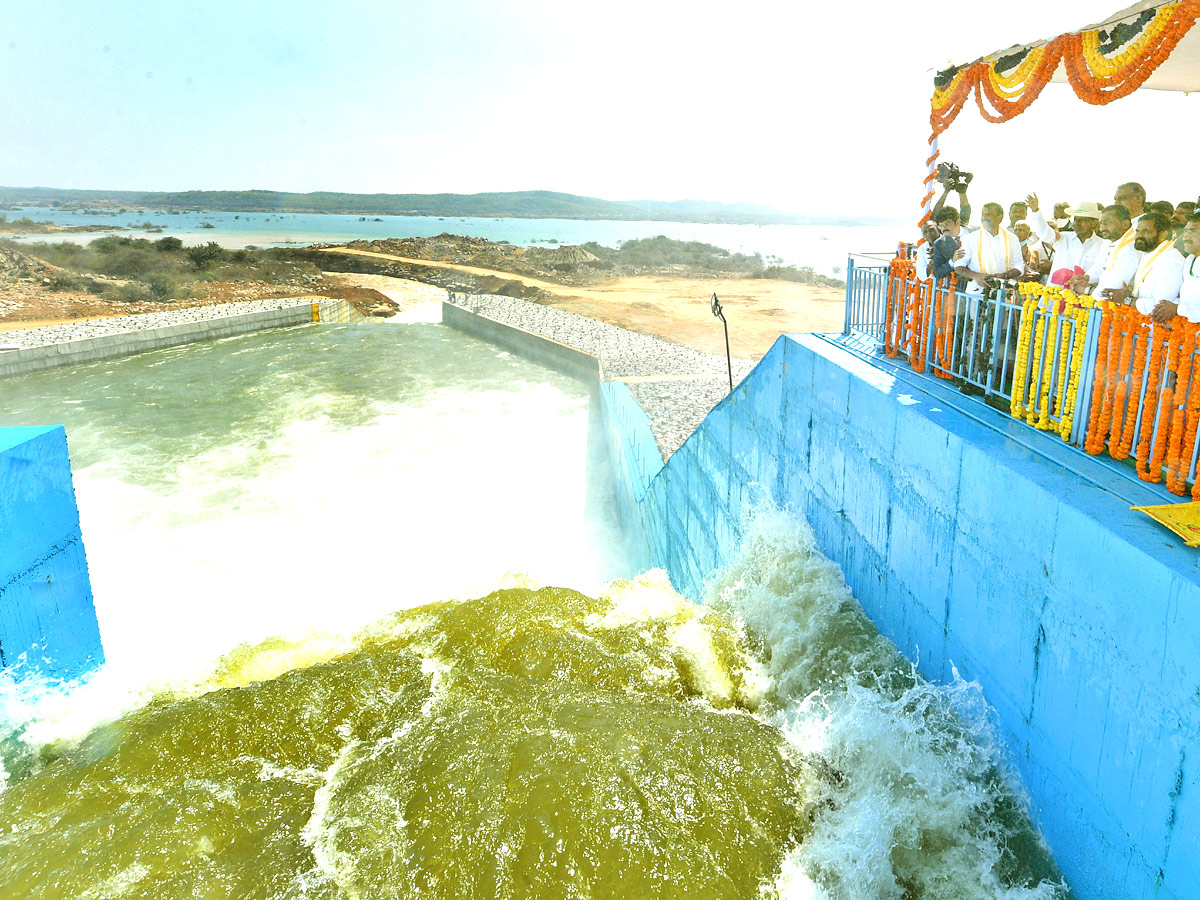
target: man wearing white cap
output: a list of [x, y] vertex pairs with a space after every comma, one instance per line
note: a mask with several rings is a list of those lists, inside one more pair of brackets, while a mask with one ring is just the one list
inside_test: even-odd
[[1037, 194], [1030, 194], [1027, 200], [1030, 211], [1029, 222], [1035, 234], [1044, 242], [1053, 248], [1052, 270], [1066, 269], [1072, 271], [1077, 267], [1085, 272], [1091, 269], [1097, 259], [1108, 246], [1108, 242], [1096, 233], [1102, 211], [1096, 203], [1087, 200], [1065, 211], [1074, 218], [1074, 232], [1066, 231], [1058, 232], [1048, 224], [1039, 208]]

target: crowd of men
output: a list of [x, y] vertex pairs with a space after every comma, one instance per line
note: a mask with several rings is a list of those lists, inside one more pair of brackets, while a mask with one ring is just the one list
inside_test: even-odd
[[1195, 202], [1147, 202], [1146, 190], [1136, 182], [1119, 185], [1109, 206], [1086, 200], [1075, 205], [1055, 204], [1052, 218], [1046, 219], [1036, 193], [1009, 205], [1006, 228], [1004, 210], [997, 202], [983, 205], [978, 229], [968, 226], [971, 210], [964, 183], [953, 188], [959, 199], [959, 210], [945, 202], [953, 190], [946, 186], [923, 230], [915, 261], [919, 278], [956, 279], [958, 288], [970, 294], [981, 295], [992, 279], [1031, 280], [1062, 285], [1079, 294], [1132, 305], [1156, 322], [1165, 323], [1177, 315], [1200, 323], [1200, 216]]

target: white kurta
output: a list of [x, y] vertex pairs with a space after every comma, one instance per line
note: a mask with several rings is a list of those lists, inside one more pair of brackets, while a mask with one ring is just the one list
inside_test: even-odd
[[1178, 315], [1186, 317], [1190, 322], [1200, 322], [1200, 267], [1197, 263], [1197, 255], [1192, 255], [1185, 258], [1182, 281], [1179, 292], [1179, 302]]
[[1153, 251], [1145, 253], [1133, 280], [1132, 285], [1138, 311], [1147, 315], [1163, 300], [1174, 302], [1178, 299], [1184, 271], [1184, 256], [1168, 243], [1167, 249], [1160, 253]]
[[1142, 257], [1141, 252], [1134, 247], [1135, 234], [1132, 228], [1115, 243], [1109, 243], [1109, 247], [1099, 255], [1087, 273], [1088, 281], [1093, 284], [1092, 295], [1101, 300], [1101, 291], [1110, 288], [1124, 288], [1132, 282]]
[[1048, 224], [1040, 210], [1030, 213], [1030, 226], [1041, 240], [1052, 245], [1053, 255], [1053, 270], [1064, 268], [1072, 269], [1077, 266], [1087, 272], [1094, 264], [1096, 260], [1105, 250], [1110, 243], [1095, 233], [1084, 242], [1073, 232], [1061, 232], [1056, 239], [1055, 232]]
[[[999, 275], [1014, 269], [1021, 273], [1024, 269], [1024, 260], [1021, 250], [1021, 241], [1010, 231], [1002, 229], [994, 236], [985, 229], [981, 228], [963, 238], [964, 257], [955, 264], [965, 267], [971, 271], [989, 275]], [[983, 289], [973, 281], [969, 281], [966, 289], [968, 293], [983, 294]]]

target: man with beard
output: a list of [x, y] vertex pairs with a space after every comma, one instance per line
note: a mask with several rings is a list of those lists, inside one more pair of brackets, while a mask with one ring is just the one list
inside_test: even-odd
[[1049, 225], [1040, 211], [1038, 198], [1035, 193], [1028, 196], [1027, 201], [1031, 213], [1029, 221], [1034, 233], [1044, 242], [1052, 246], [1053, 256], [1052, 271], [1064, 269], [1073, 271], [1077, 267], [1087, 272], [1108, 247], [1107, 241], [1096, 233], [1102, 212], [1098, 205], [1089, 201], [1082, 202], [1065, 211], [1073, 217], [1074, 230], [1057, 232]]
[[962, 241], [962, 256], [955, 258], [956, 266], [954, 270], [960, 279], [968, 281], [966, 293], [978, 295], [982, 294], [988, 277], [1008, 279], [1016, 279], [1021, 276], [1024, 266], [1019, 239], [1012, 232], [1001, 227], [1004, 211], [998, 203], [987, 203], [981, 210], [981, 227]]
[[1173, 235], [1169, 218], [1161, 212], [1149, 211], [1143, 215], [1136, 228], [1135, 247], [1142, 255], [1128, 291], [1136, 301], [1136, 309], [1145, 315], [1151, 315], [1164, 300], [1174, 305], [1178, 298], [1184, 271], [1184, 257], [1173, 245]]
[[1098, 299], [1114, 299], [1111, 295], [1113, 290], [1125, 288], [1133, 278], [1142, 255], [1134, 246], [1136, 232], [1130, 225], [1130, 215], [1123, 206], [1114, 205], [1104, 208], [1099, 220], [1100, 233], [1107, 243], [1107, 247], [1099, 253], [1090, 269], [1083, 275], [1075, 275], [1069, 282], [1070, 289], [1078, 294], [1089, 294]]
[[1151, 319], [1157, 323], [1165, 323], [1178, 314], [1193, 322], [1200, 322], [1200, 265], [1197, 265], [1197, 257], [1200, 252], [1200, 215], [1192, 214], [1188, 219], [1181, 235], [1181, 239], [1187, 255], [1183, 262], [1182, 278], [1177, 303], [1169, 300], [1161, 300], [1150, 313]]

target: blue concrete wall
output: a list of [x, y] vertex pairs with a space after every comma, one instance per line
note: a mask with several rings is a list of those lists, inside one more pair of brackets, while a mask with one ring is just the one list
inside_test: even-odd
[[1033, 814], [1079, 898], [1192, 898], [1200, 886], [1200, 575], [1196, 553], [1101, 487], [1105, 476], [1085, 479], [1016, 441], [1001, 425], [965, 415], [913, 382], [896, 378], [817, 336], [783, 336], [750, 374], [657, 473], [645, 460], [649, 426], [626, 409], [633, 401], [619, 385], [602, 385], [624, 525], [682, 592], [698, 598], [704, 579], [722, 566], [739, 539], [740, 511], [756, 489], [806, 514], [825, 553], [841, 565], [850, 586], [878, 627], [932, 680], [947, 681], [952, 666], [983, 685], [1032, 800]]
[[93, 603], [71, 474], [65, 431], [62, 426], [0, 428], [0, 666], [13, 667], [26, 655], [19, 673], [35, 671], [61, 678], [75, 678], [103, 661], [99, 630]]

